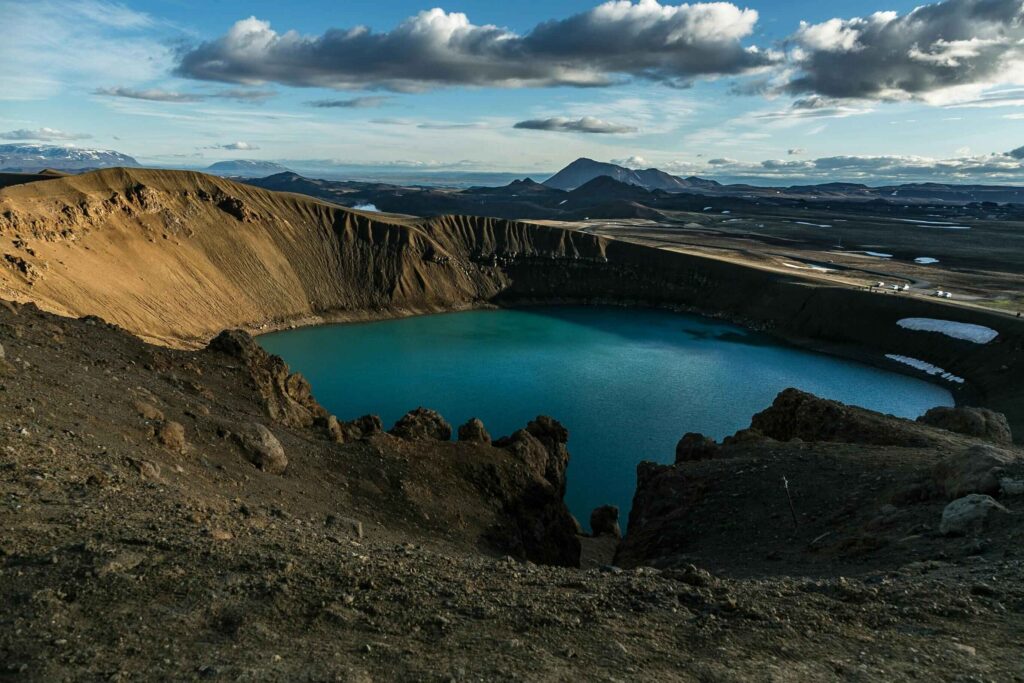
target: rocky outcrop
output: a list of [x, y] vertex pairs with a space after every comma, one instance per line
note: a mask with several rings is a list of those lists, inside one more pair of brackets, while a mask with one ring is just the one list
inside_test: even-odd
[[590, 519], [591, 532], [595, 536], [611, 536], [615, 538], [621, 538], [621, 529], [619, 523], [619, 510], [617, 506], [611, 505], [605, 505], [594, 509], [591, 514]]
[[540, 416], [523, 429], [493, 442], [493, 446], [507, 452], [522, 465], [527, 476], [524, 480], [507, 480], [501, 484], [491, 486], [503, 503], [505, 520], [489, 533], [489, 540], [496, 545], [514, 550], [534, 561], [567, 566], [579, 566], [580, 544], [577, 535], [579, 525], [569, 512], [564, 502], [566, 468], [570, 459], [567, 448], [568, 432], [560, 423], [550, 417]]
[[818, 397], [790, 387], [780, 393], [769, 408], [752, 417], [751, 428], [767, 437], [780, 441], [796, 439], [812, 442], [838, 442], [881, 445], [926, 446], [938, 440], [935, 434], [910, 422], [894, 420], [889, 416]]
[[328, 413], [314, 398], [308, 381], [299, 373], [290, 373], [288, 366], [281, 357], [268, 353], [243, 330], [226, 330], [210, 341], [209, 348], [236, 358], [245, 364], [266, 407], [269, 418], [281, 424], [294, 427], [308, 427], [318, 420], [326, 420]]
[[678, 465], [680, 462], [709, 459], [715, 457], [718, 453], [720, 448], [716, 441], [699, 433], [690, 432], [684, 435], [677, 444], [675, 451], [675, 461]]
[[433, 410], [419, 407], [409, 412], [399, 419], [389, 433], [394, 436], [410, 441], [427, 440], [447, 441], [451, 439], [452, 431], [451, 425], [438, 413]]
[[1024, 459], [1018, 454], [986, 445], [976, 445], [958, 453], [952, 454], [936, 464], [932, 471], [932, 476], [939, 493], [951, 500], [971, 494], [997, 495], [1001, 488], [1001, 481], [1009, 474], [1008, 469], [1019, 470], [1019, 474], [1024, 474]]
[[464, 442], [488, 444], [492, 442], [491, 436], [480, 419], [476, 418], [472, 418], [458, 428], [458, 440]]
[[930, 409], [922, 416], [918, 418], [918, 422], [950, 431], [986, 440], [1001, 445], [1009, 445], [1013, 443], [1011, 430], [1005, 415], [985, 408], [969, 407], [964, 406], [954, 407], [941, 406]]

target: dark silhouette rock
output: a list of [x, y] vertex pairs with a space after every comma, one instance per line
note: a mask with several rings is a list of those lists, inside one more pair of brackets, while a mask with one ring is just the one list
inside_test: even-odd
[[594, 509], [591, 514], [590, 519], [591, 532], [595, 536], [613, 536], [616, 538], [621, 538], [621, 531], [619, 523], [619, 510], [617, 506], [611, 505], [605, 505]]
[[709, 459], [715, 457], [721, 449], [715, 440], [698, 433], [691, 432], [684, 435], [677, 444], [675, 452], [675, 463]]
[[397, 437], [411, 441], [424, 440], [430, 440], [447, 441], [451, 439], [452, 431], [451, 425], [436, 411], [421, 407], [412, 410], [399, 419], [389, 433]]
[[1007, 468], [1017, 465], [1024, 471], [1024, 459], [1016, 454], [986, 445], [977, 445], [947, 457], [935, 465], [932, 471], [933, 480], [940, 493], [951, 500], [972, 494], [996, 495], [1000, 492], [1002, 476], [1007, 473]]
[[482, 421], [477, 418], [472, 418], [458, 428], [458, 440], [464, 442], [491, 444], [492, 440]]
[[344, 441], [353, 441], [368, 438], [374, 435], [383, 433], [383, 424], [380, 416], [368, 414], [351, 421], [341, 423], [341, 429]]
[[918, 418], [918, 422], [954, 432], [983, 439], [1001, 445], [1012, 445], [1012, 433], [1005, 415], [985, 408], [965, 407], [942, 407], [931, 408], [922, 416]]

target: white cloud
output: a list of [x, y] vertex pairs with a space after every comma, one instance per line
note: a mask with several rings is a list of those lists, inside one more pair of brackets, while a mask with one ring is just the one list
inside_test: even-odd
[[0, 133], [0, 139], [7, 140], [52, 142], [53, 141], [68, 141], [86, 139], [92, 138], [90, 134], [72, 133], [46, 127], [32, 130], [26, 129], [20, 129]]

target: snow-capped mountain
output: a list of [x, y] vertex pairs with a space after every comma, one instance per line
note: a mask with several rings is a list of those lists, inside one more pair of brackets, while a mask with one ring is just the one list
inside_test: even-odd
[[28, 172], [34, 172], [46, 168], [68, 171], [113, 167], [137, 167], [141, 165], [132, 157], [113, 150], [100, 150], [66, 146], [59, 146], [32, 144], [0, 144], [0, 170]]

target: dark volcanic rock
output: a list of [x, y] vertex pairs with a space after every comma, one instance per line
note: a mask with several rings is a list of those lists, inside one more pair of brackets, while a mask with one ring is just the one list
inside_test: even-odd
[[1000, 445], [1012, 445], [1012, 435], [1006, 416], [1000, 413], [985, 408], [963, 407], [943, 407], [930, 408], [923, 416], [917, 418], [919, 422], [950, 431], [987, 440]]
[[675, 452], [675, 463], [687, 461], [703, 460], [715, 457], [721, 449], [715, 440], [698, 433], [691, 432], [684, 435], [677, 444]]
[[752, 417], [751, 427], [768, 437], [780, 441], [795, 439], [812, 442], [822, 441], [880, 445], [925, 446], [934, 443], [935, 439], [924, 429], [919, 428], [914, 422], [898, 420], [886, 415], [821, 398], [790, 387], [781, 392], [769, 408]]
[[438, 413], [433, 410], [420, 407], [407, 413], [398, 420], [390, 432], [393, 436], [412, 441], [432, 439], [442, 441], [447, 441], [451, 439], [452, 431], [451, 425]]
[[225, 330], [211, 341], [208, 348], [230, 355], [243, 361], [246, 365], [272, 419], [284, 425], [296, 427], [308, 427], [318, 420], [326, 420], [327, 412], [314, 398], [308, 381], [299, 373], [290, 373], [289, 368], [282, 358], [268, 353], [243, 330]]
[[997, 495], [1001, 487], [1001, 477], [1007, 473], [1008, 468], [1017, 466], [1024, 471], [1024, 460], [1019, 455], [987, 445], [977, 445], [947, 457], [935, 465], [932, 471], [932, 476], [939, 493], [952, 500], [971, 494]]
[[605, 505], [594, 509], [591, 514], [590, 519], [591, 532], [595, 536], [613, 536], [616, 538], [621, 538], [621, 531], [619, 523], [619, 510], [617, 506], [611, 505]]
[[472, 418], [458, 428], [458, 441], [468, 442], [490, 444], [492, 440], [482, 421], [477, 418]]
[[383, 433], [383, 424], [381, 418], [376, 415], [368, 414], [351, 421], [345, 422], [341, 424], [341, 429], [344, 441], [352, 441], [367, 438], [374, 435]]
[[500, 485], [496, 496], [502, 500], [509, 523], [493, 530], [489, 537], [492, 543], [523, 555], [537, 562], [569, 566], [579, 566], [581, 548], [578, 537], [579, 524], [569, 512], [564, 502], [566, 468], [570, 459], [567, 448], [568, 432], [560, 423], [550, 417], [540, 416], [523, 429], [495, 441], [493, 445], [507, 451], [524, 465], [530, 477], [528, 481], [514, 488]]

